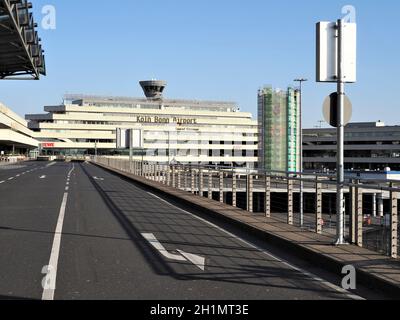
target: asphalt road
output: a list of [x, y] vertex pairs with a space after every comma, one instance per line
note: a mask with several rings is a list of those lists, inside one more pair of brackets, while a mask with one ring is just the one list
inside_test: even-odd
[[156, 196], [128, 181], [90, 164], [52, 163], [33, 162], [0, 170], [0, 299], [54, 299], [59, 300], [92, 299], [156, 299], [178, 300], [285, 299], [354, 299], [359, 295], [376, 298], [371, 292], [362, 290], [352, 295], [338, 287], [339, 277], [308, 266], [306, 262], [292, 260], [277, 248], [268, 249], [268, 244], [261, 243], [232, 231], [229, 226], [215, 225]]

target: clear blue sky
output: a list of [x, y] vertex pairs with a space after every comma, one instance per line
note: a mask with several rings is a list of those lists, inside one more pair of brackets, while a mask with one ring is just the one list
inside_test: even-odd
[[257, 89], [266, 83], [281, 88], [291, 84], [293, 79], [300, 76], [310, 79], [304, 90], [304, 122], [307, 127], [315, 126], [322, 117], [322, 103], [325, 96], [336, 89], [334, 85], [315, 83], [315, 22], [323, 20], [335, 20], [341, 16], [341, 10], [344, 5], [350, 4], [356, 7], [359, 32], [358, 83], [347, 86], [347, 92], [353, 102], [354, 110], [353, 121], [370, 121], [381, 120], [391, 124], [400, 124], [399, 74], [400, 70], [400, 2], [396, 0], [356, 0], [350, 1], [328, 0], [279, 1], [265, 0], [155, 0], [150, 1], [128, 0], [105, 1], [89, 0], [33, 0], [35, 19], [40, 25], [42, 5], [51, 4], [57, 8], [57, 30], [39, 30], [46, 52], [48, 76], [39, 81], [0, 81], [0, 100], [20, 114], [42, 112], [44, 105], [59, 104], [64, 93], [82, 93], [108, 95], [143, 96], [137, 81], [150, 78], [164, 79], [170, 82], [165, 94], [169, 98], [207, 99], [236, 101], [242, 110], [252, 112], [256, 118]]

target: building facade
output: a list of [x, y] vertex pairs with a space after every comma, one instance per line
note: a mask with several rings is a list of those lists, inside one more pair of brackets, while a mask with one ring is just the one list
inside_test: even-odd
[[[389, 167], [391, 170], [400, 171], [400, 126], [387, 126], [382, 122], [373, 122], [369, 123], [352, 123], [346, 126], [345, 131], [345, 170], [384, 170]], [[305, 170], [336, 170], [336, 154], [337, 142], [336, 129], [332, 128], [323, 129], [315, 128], [313, 129], [307, 129], [303, 131], [304, 141], [304, 166]]]
[[20, 155], [28, 155], [30, 151], [38, 148], [38, 141], [32, 137], [33, 133], [32, 131], [28, 129], [28, 125], [26, 121], [4, 105], [0, 103], [0, 155], [3, 157], [7, 156]]
[[146, 98], [105, 97], [78, 95], [66, 95], [62, 105], [45, 107], [46, 114], [28, 115], [29, 127], [40, 142], [43, 153], [55, 155], [112, 154], [126, 154], [126, 151], [116, 150], [116, 129], [140, 129], [144, 138], [143, 150], [136, 150], [135, 156], [146, 161], [187, 163], [229, 165], [244, 167], [255, 167], [258, 157], [257, 121], [253, 120], [250, 113], [239, 112], [236, 103], [163, 99], [163, 93], [166, 83], [161, 81], [146, 81], [141, 82]]
[[268, 170], [288, 171], [295, 172], [300, 171], [300, 104], [300, 91], [290, 88], [285, 91], [279, 90], [275, 90], [271, 87], [265, 87], [259, 90], [258, 95], [258, 114], [259, 136], [259, 167]]

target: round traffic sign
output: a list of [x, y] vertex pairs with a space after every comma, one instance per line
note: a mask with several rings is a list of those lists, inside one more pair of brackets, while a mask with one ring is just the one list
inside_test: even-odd
[[[333, 127], [338, 127], [338, 93], [334, 92], [325, 99], [323, 106], [323, 113], [325, 121]], [[352, 104], [349, 98], [345, 94], [344, 101], [344, 125], [347, 125], [351, 121], [352, 115]]]

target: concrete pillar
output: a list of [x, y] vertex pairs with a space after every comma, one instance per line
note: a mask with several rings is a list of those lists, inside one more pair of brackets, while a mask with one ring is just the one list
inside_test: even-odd
[[203, 197], [204, 193], [204, 176], [203, 171], [201, 168], [199, 171], [199, 196], [202, 197]]
[[177, 186], [178, 184], [177, 188], [180, 189], [181, 189], [182, 185], [182, 180], [181, 182], [182, 178], [181, 180], [182, 171], [185, 172], [184, 169], [185, 171], [184, 167], [182, 167], [178, 166], [177, 169]]
[[175, 166], [172, 166], [172, 187], [175, 188], [176, 188], [176, 170]]
[[167, 178], [166, 180], [167, 186], [171, 186], [172, 179], [171, 175], [172, 171], [171, 173], [171, 167], [169, 164], [167, 167]]
[[356, 245], [360, 247], [363, 247], [363, 196], [362, 189], [357, 187], [355, 192], [356, 194], [356, 241]]
[[379, 217], [384, 217], [384, 210], [383, 195], [382, 193], [378, 193], [377, 196], [377, 213]]
[[199, 169], [195, 169], [194, 174], [194, 194], [198, 194], [199, 192]]
[[181, 177], [182, 181], [181, 185], [182, 183], [183, 190], [188, 191], [189, 189], [188, 175], [188, 171], [189, 170], [187, 167], [183, 166], [181, 169], [182, 171], [181, 175], [183, 175], [183, 177]]
[[294, 219], [294, 214], [293, 195], [293, 187], [294, 185], [293, 180], [290, 179], [290, 177], [288, 177], [287, 185], [288, 201], [288, 211], [287, 222], [289, 225], [293, 225]]
[[270, 218], [271, 216], [271, 177], [266, 175], [265, 178], [265, 213], [267, 218]]
[[373, 217], [377, 217], [377, 195], [378, 194], [374, 193], [372, 195], [372, 211]]
[[[390, 193], [391, 211], [391, 238], [390, 236], [391, 242], [391, 257], [395, 259], [399, 258], [398, 257], [398, 193], [396, 192], [391, 191]], [[393, 187], [393, 182], [391, 185], [392, 189]]]
[[318, 181], [318, 177], [317, 179], [316, 186], [316, 233], [318, 234], [322, 234], [323, 228], [323, 218], [322, 213], [323, 215], [322, 209], [323, 211], [322, 200], [322, 184]]
[[[356, 230], [357, 226], [357, 204], [356, 189], [353, 185], [353, 187], [350, 187], [350, 206], [351, 210], [350, 215], [350, 241], [353, 245], [357, 243], [357, 238], [356, 240], [357, 234]], [[355, 184], [355, 181], [351, 181], [351, 183]]]
[[232, 205], [233, 207], [237, 207], [237, 177], [235, 173], [233, 173], [232, 176]]
[[219, 174], [219, 195], [220, 203], [224, 203], [224, 174], [222, 170]]
[[164, 165], [163, 170], [163, 184], [166, 185], [168, 184], [169, 168], [169, 166]]
[[212, 199], [212, 189], [213, 185], [212, 178], [213, 176], [212, 171], [209, 171], [208, 180], [208, 198], [211, 199]]
[[191, 169], [191, 193], [194, 194], [195, 194], [195, 170], [193, 169]]
[[246, 190], [247, 200], [247, 210], [248, 212], [253, 213], [253, 186], [253, 176], [250, 174], [248, 174], [247, 177], [247, 186]]

